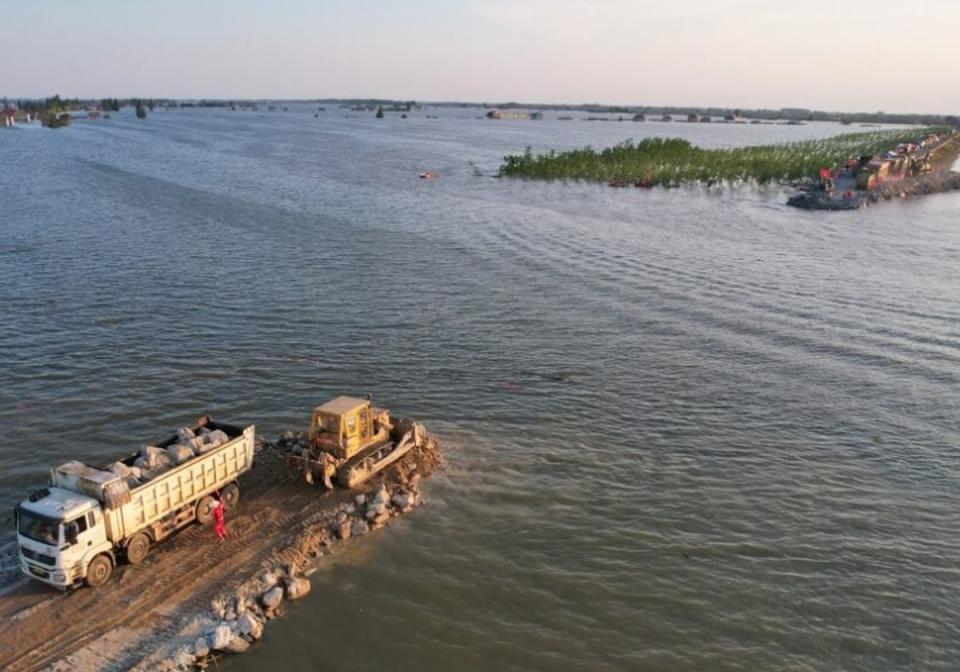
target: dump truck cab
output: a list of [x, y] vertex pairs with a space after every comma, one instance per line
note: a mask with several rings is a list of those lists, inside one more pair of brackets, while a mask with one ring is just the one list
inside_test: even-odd
[[373, 408], [370, 400], [344, 396], [340, 396], [315, 408], [312, 414], [309, 432], [311, 443], [321, 450], [330, 454], [338, 460], [348, 459], [375, 443], [385, 440], [389, 437], [389, 411]]
[[88, 565], [96, 556], [105, 552], [112, 554], [113, 545], [108, 538], [105, 522], [100, 502], [91, 497], [58, 487], [41, 489], [19, 504], [16, 510], [17, 536], [21, 567], [24, 573], [62, 589], [68, 588], [86, 577]]

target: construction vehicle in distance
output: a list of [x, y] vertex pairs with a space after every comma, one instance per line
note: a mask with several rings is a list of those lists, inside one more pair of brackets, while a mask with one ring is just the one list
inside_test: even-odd
[[[182, 462], [165, 461], [165, 466], [152, 470], [144, 469], [141, 479], [129, 474], [142, 456], [135, 453], [109, 467], [97, 468], [73, 460], [51, 469], [51, 485], [35, 492], [17, 506], [15, 513], [21, 569], [27, 576], [64, 590], [84, 582], [91, 587], [101, 586], [109, 580], [114, 569], [122, 560], [134, 565], [142, 562], [152, 546], [195, 521], [205, 525], [212, 521], [217, 492], [228, 509], [236, 506], [239, 498], [238, 477], [250, 469], [254, 458], [255, 426], [244, 427], [215, 422], [208, 416], [202, 416], [193, 428], [183, 428], [194, 438], [195, 453], [182, 444], [184, 436], [179, 434], [147, 448], [151, 455], [176, 451]], [[218, 433], [221, 438], [207, 444], [202, 438]]]
[[302, 477], [311, 484], [319, 480], [329, 489], [334, 488], [334, 480], [346, 489], [356, 487], [398, 460], [423, 441], [424, 433], [422, 426], [408, 419], [392, 421], [389, 410], [372, 407], [372, 400], [345, 396], [340, 396], [314, 409], [310, 422], [307, 446], [287, 456], [288, 471], [293, 478]]

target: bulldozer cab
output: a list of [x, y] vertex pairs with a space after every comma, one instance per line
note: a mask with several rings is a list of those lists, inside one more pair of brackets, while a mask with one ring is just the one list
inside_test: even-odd
[[344, 396], [340, 396], [314, 409], [309, 432], [310, 441], [319, 448], [339, 459], [348, 459], [369, 445], [374, 436], [374, 410], [369, 400]]

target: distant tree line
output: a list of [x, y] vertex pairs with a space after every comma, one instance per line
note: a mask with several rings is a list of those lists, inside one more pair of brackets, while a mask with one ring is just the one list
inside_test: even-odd
[[[501, 103], [451, 102], [433, 102], [425, 104], [436, 107], [476, 107], [504, 109], [530, 109], [560, 111], [580, 111], [594, 114], [649, 115], [673, 115], [687, 117], [691, 115], [718, 117], [743, 117], [760, 120], [805, 121], [829, 121], [841, 123], [890, 123], [920, 125], [943, 125], [960, 126], [960, 115], [922, 114], [906, 114], [882, 112], [832, 112], [802, 108], [765, 108], [749, 109], [743, 108], [672, 106], [632, 106], [593, 104], [546, 104], [509, 101]], [[314, 102], [376, 110], [379, 105], [390, 111], [409, 110], [424, 104], [413, 101], [382, 99], [358, 99], [320, 98]]]
[[165, 99], [124, 98], [126, 99], [110, 98], [95, 99], [63, 98], [57, 95], [41, 99], [20, 99], [16, 101], [16, 107], [26, 112], [41, 113], [49, 113], [96, 108], [106, 112], [115, 112], [124, 107], [135, 107], [142, 105], [151, 111], [157, 106], [172, 106], [177, 104], [173, 101]]
[[[694, 115], [716, 117], [742, 116], [750, 119], [796, 121], [827, 121], [843, 123], [889, 123], [923, 125], [946, 125], [960, 127], [960, 115], [918, 114], [905, 114], [882, 112], [832, 112], [802, 108], [772, 108], [741, 109], [716, 107], [630, 106], [616, 106], [597, 104], [579, 104], [573, 105], [526, 103], [509, 101], [504, 103], [436, 102], [428, 104], [438, 107], [465, 107], [476, 106], [506, 109], [573, 110], [599, 114]], [[48, 113], [98, 107], [104, 111], [118, 111], [125, 106], [136, 107], [139, 103], [151, 111], [156, 107], [219, 107], [252, 106], [254, 101], [215, 100], [175, 101], [170, 99], [114, 98], [93, 99], [64, 98], [57, 95], [48, 98], [17, 100], [17, 107], [27, 112]], [[387, 111], [409, 111], [423, 105], [413, 100], [328, 98], [298, 101], [358, 106], [373, 110], [382, 106]]]
[[58, 113], [75, 109], [82, 109], [84, 104], [80, 99], [62, 99], [58, 94], [54, 96], [42, 99], [24, 99], [18, 100], [16, 104], [17, 108], [26, 112], [41, 114], [42, 113]]
[[183, 101], [179, 103], [179, 107], [184, 108], [204, 107], [219, 108], [233, 107], [236, 105], [233, 101], [211, 100], [202, 99], [198, 101]]
[[799, 121], [827, 121], [843, 123], [869, 123], [960, 126], [960, 117], [956, 115], [888, 113], [882, 111], [869, 113], [865, 112], [846, 113], [842, 112], [832, 112], [802, 108], [758, 109], [742, 109], [715, 107], [692, 107], [646, 106], [628, 107], [591, 104], [577, 105], [524, 104], [513, 102], [482, 106], [503, 109], [516, 108], [550, 110], [574, 110], [595, 113], [617, 114], [678, 115], [688, 116], [693, 114], [715, 117], [741, 116], [749, 119]]

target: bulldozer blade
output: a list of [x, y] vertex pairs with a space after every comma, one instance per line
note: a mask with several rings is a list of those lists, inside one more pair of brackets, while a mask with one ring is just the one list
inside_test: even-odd
[[362, 484], [401, 458], [415, 447], [415, 432], [412, 430], [405, 433], [398, 443], [384, 446], [373, 453], [364, 457], [360, 461], [347, 465], [339, 470], [337, 476], [338, 481], [342, 486], [352, 489]]
[[298, 456], [288, 455], [286, 459], [287, 474], [292, 479], [298, 479], [303, 476], [306, 466], [303, 459]]

